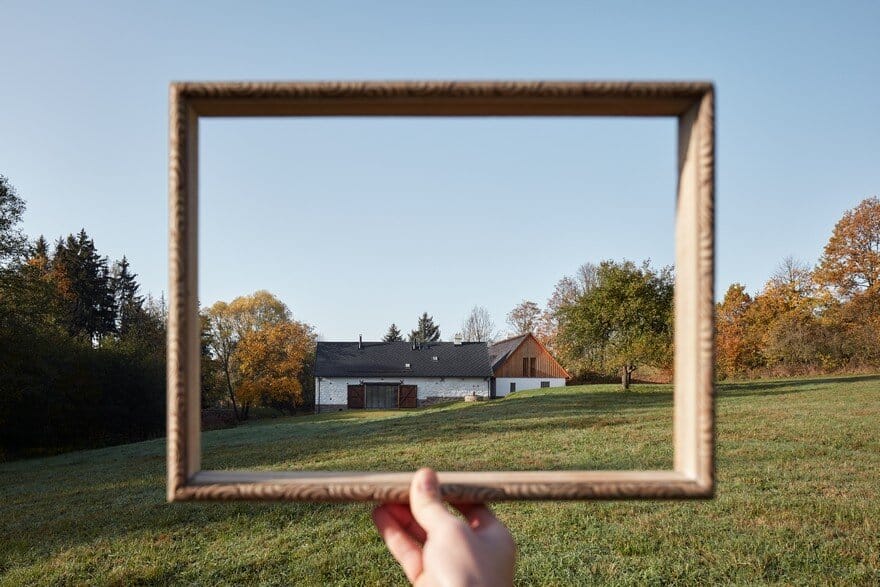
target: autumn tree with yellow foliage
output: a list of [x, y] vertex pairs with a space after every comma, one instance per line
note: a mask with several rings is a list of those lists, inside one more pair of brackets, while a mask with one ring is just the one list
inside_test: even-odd
[[300, 322], [286, 321], [250, 331], [241, 338], [236, 349], [236, 355], [240, 384], [237, 392], [245, 418], [250, 405], [262, 405], [293, 412], [304, 404], [303, 383], [301, 379], [303, 368], [313, 355], [314, 335], [310, 327]]
[[720, 377], [801, 374], [805, 373], [872, 370], [880, 366], [880, 199], [873, 197], [864, 200], [852, 210], [847, 211], [836, 225], [818, 265], [814, 269], [790, 257], [785, 259], [763, 289], [751, 297], [740, 284], [733, 284], [716, 308], [716, 352], [718, 373]]
[[237, 297], [230, 304], [219, 300], [204, 312], [205, 336], [210, 353], [225, 383], [227, 397], [238, 419], [246, 419], [253, 405], [262, 405], [292, 412], [309, 402], [310, 379], [307, 375], [314, 356], [315, 340], [314, 330], [310, 325], [293, 320], [290, 309], [269, 291], [261, 290], [250, 295]]

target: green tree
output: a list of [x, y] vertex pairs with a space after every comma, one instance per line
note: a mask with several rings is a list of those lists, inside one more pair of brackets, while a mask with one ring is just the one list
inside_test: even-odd
[[557, 282], [553, 292], [547, 302], [546, 307], [538, 319], [535, 335], [550, 352], [555, 354], [561, 351], [557, 338], [559, 326], [559, 317], [563, 308], [572, 304], [595, 284], [598, 267], [591, 263], [582, 264], [573, 276], [565, 276]]
[[108, 335], [115, 332], [115, 302], [107, 258], [99, 255], [92, 239], [88, 237], [87, 232], [83, 229], [75, 236], [71, 234], [66, 239], [57, 241], [51, 264], [53, 279], [65, 303], [70, 333], [90, 341], [98, 342]]
[[387, 331], [382, 340], [385, 342], [395, 342], [403, 340], [402, 334], [398, 327], [393, 322], [389, 327]]
[[13, 312], [26, 321], [33, 328], [44, 330], [56, 330], [67, 331], [67, 325], [62, 308], [62, 300], [53, 280], [50, 266], [51, 260], [46, 240], [41, 236], [30, 246], [23, 263], [14, 269], [0, 272], [0, 311]]
[[222, 400], [226, 393], [224, 375], [219, 361], [213, 356], [211, 344], [211, 334], [206, 313], [200, 312], [200, 354], [201, 404], [203, 408], [209, 408], [216, 407]]
[[434, 324], [433, 317], [424, 312], [418, 319], [418, 323], [417, 328], [410, 333], [409, 338], [410, 342], [422, 343], [429, 342], [435, 342], [440, 340], [440, 331], [439, 326]]
[[670, 267], [655, 272], [646, 261], [640, 267], [629, 261], [621, 262], [603, 261], [597, 269], [595, 283], [572, 303], [562, 307], [559, 322], [559, 336], [571, 360], [587, 368], [605, 373], [620, 372], [623, 389], [629, 389], [633, 372], [641, 365], [667, 367], [672, 363], [673, 279]]
[[136, 280], [137, 274], [132, 273], [126, 255], [121, 260], [116, 262], [112, 270], [111, 284], [113, 288], [115, 311], [116, 330], [120, 337], [125, 337], [137, 321], [143, 317], [143, 297], [138, 294], [140, 287]]
[[0, 270], [12, 264], [26, 252], [27, 239], [18, 227], [26, 207], [24, 200], [19, 197], [14, 187], [5, 176], [0, 175]]

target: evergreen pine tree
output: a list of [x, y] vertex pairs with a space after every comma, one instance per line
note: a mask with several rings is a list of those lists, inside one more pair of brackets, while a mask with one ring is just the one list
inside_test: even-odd
[[130, 265], [125, 255], [122, 260], [115, 263], [113, 267], [112, 278], [112, 284], [114, 292], [115, 322], [116, 330], [120, 337], [125, 337], [131, 330], [135, 323], [143, 313], [143, 297], [137, 294], [140, 287], [134, 278], [138, 276], [130, 271]]
[[392, 323], [383, 338], [383, 342], [390, 342], [403, 341], [402, 334], [398, 328], [395, 323]]
[[115, 300], [108, 267], [107, 258], [99, 255], [93, 241], [83, 229], [75, 236], [71, 234], [64, 240], [58, 239], [51, 264], [52, 275], [67, 308], [68, 329], [72, 335], [83, 337], [94, 342], [115, 331]]
[[415, 342], [419, 343], [440, 341], [440, 331], [439, 326], [434, 324], [433, 317], [424, 312], [419, 318], [417, 328], [410, 333], [409, 338], [410, 342]]
[[40, 235], [34, 243], [31, 249], [30, 259], [34, 259], [39, 260], [41, 265], [48, 266], [49, 254], [49, 248], [48, 243], [44, 236]]

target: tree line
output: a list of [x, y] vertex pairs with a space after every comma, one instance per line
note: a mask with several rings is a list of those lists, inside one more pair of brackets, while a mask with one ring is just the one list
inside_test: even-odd
[[[872, 196], [846, 212], [836, 225], [815, 267], [791, 257], [784, 259], [762, 289], [751, 295], [740, 282], [730, 285], [721, 301], [716, 304], [716, 371], [719, 378], [746, 378], [808, 374], [872, 371], [880, 369], [880, 199]], [[544, 308], [529, 300], [519, 303], [508, 316], [508, 322], [520, 332], [533, 331], [578, 381], [607, 376], [620, 376], [624, 388], [628, 387], [634, 371], [639, 368], [671, 377], [672, 359], [674, 268], [653, 269], [647, 261], [640, 265], [627, 261], [606, 260], [597, 265], [586, 263], [575, 274], [561, 278]]]
[[0, 459], [146, 439], [163, 434], [165, 421], [165, 333], [166, 313], [163, 301], [142, 295], [136, 276], [125, 256], [112, 263], [98, 252], [97, 246], [84, 229], [50, 244], [42, 235], [31, 243], [18, 227], [26, 206], [6, 177], [0, 175], [0, 375]]
[[837, 223], [815, 268], [790, 257], [785, 259], [763, 289], [751, 296], [741, 284], [732, 284], [717, 307], [716, 346], [718, 375], [722, 377], [741, 377], [876, 370], [880, 365], [880, 199], [872, 196], [845, 213]]
[[[716, 306], [716, 373], [720, 379], [870, 371], [880, 369], [880, 199], [871, 196], [846, 212], [836, 224], [817, 264], [813, 267], [792, 257], [784, 258], [763, 288], [751, 295], [741, 283], [732, 283]], [[578, 381], [593, 381], [619, 376], [623, 389], [629, 388], [637, 369], [643, 379], [666, 380], [672, 379], [674, 267], [653, 268], [649, 261], [641, 262], [607, 260], [583, 265], [572, 275], [561, 277], [543, 308], [531, 300], [522, 300], [506, 316], [512, 334], [533, 333]], [[459, 330], [465, 340], [492, 342], [498, 335], [487, 309], [475, 305]], [[423, 322], [431, 318], [425, 313], [411, 338], [423, 329]], [[385, 340], [400, 338], [393, 324]]]
[[[0, 179], [0, 459], [151, 438], [164, 434], [166, 313], [164, 300], [143, 293], [126, 256], [111, 263], [84, 229], [50, 243], [42, 235], [31, 242], [19, 227], [26, 205], [5, 176]], [[763, 287], [751, 295], [742, 284], [732, 283], [716, 306], [716, 371], [721, 379], [876, 370], [880, 365], [880, 200], [872, 196], [842, 215], [815, 266], [787, 257]], [[671, 376], [672, 360], [674, 269], [629, 261], [606, 260], [582, 265], [575, 274], [561, 277], [543, 308], [529, 299], [518, 304], [505, 316], [512, 334], [534, 333], [579, 382], [617, 376], [627, 389], [636, 372]], [[254, 407], [267, 407], [291, 413], [312, 408], [314, 401], [315, 327], [294, 318], [286, 304], [265, 290], [202, 308], [202, 406], [230, 407], [237, 421], [249, 418]], [[486, 308], [474, 306], [457, 331], [465, 341], [491, 342], [500, 336]], [[424, 311], [407, 337], [412, 342], [440, 341], [440, 326]], [[403, 340], [403, 332], [392, 323], [382, 340]]]

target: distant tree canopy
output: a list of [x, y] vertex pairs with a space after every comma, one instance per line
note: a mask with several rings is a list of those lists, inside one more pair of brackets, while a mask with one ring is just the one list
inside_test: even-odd
[[512, 328], [515, 334], [521, 334], [532, 333], [536, 331], [539, 324], [539, 319], [541, 315], [541, 309], [534, 301], [524, 300], [513, 308], [507, 316], [507, 322]]
[[827, 244], [814, 276], [817, 283], [831, 289], [839, 296], [848, 299], [861, 294], [877, 295], [880, 285], [880, 199], [872, 197], [864, 200], [852, 210], [847, 211], [834, 228], [831, 238]]
[[629, 389], [632, 374], [641, 364], [670, 368], [672, 355], [673, 293], [673, 276], [670, 267], [655, 271], [646, 261], [640, 267], [631, 262], [604, 261], [598, 266], [594, 282], [559, 307], [557, 317], [559, 326], [558, 343], [566, 360], [585, 369], [604, 373], [619, 371], [623, 388]]
[[493, 337], [493, 333], [495, 326], [487, 309], [482, 306], [474, 306], [462, 324], [460, 335], [464, 341], [473, 342], [491, 342]]
[[402, 333], [394, 322], [389, 327], [387, 331], [382, 340], [385, 342], [392, 342], [403, 341]]
[[416, 328], [410, 332], [409, 341], [418, 343], [435, 342], [440, 340], [440, 331], [439, 326], [434, 323], [433, 317], [424, 312], [418, 319], [418, 323]]

